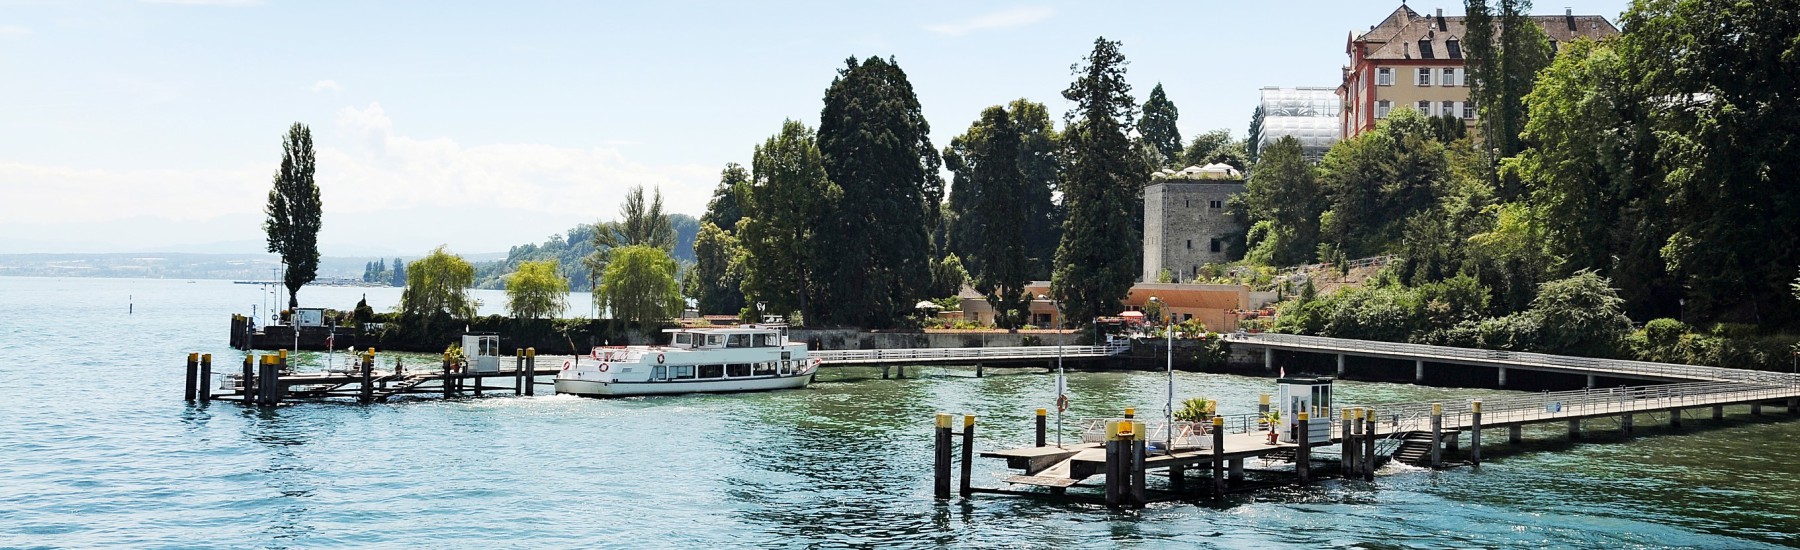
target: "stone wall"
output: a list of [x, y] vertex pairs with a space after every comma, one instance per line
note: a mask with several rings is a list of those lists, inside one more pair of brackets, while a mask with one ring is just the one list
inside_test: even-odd
[[1155, 282], [1160, 272], [1166, 269], [1180, 281], [1192, 280], [1201, 264], [1222, 263], [1231, 261], [1228, 235], [1247, 230], [1229, 214], [1228, 199], [1244, 191], [1246, 185], [1240, 180], [1220, 180], [1215, 182], [1187, 182], [1169, 181], [1150, 185], [1144, 189], [1144, 281]]

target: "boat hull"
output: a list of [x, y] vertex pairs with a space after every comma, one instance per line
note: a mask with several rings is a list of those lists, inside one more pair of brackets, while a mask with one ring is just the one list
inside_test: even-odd
[[759, 377], [724, 379], [641, 382], [604, 381], [558, 378], [555, 382], [555, 393], [594, 397], [685, 394], [698, 393], [731, 393], [803, 388], [810, 383], [813, 373], [775, 377]]

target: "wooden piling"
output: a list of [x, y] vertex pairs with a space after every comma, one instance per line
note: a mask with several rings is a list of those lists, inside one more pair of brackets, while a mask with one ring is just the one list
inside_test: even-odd
[[525, 396], [534, 396], [535, 392], [535, 382], [536, 378], [535, 361], [536, 356], [535, 347], [528, 347], [526, 350], [526, 368], [528, 372], [525, 387]]
[[935, 455], [934, 472], [934, 494], [937, 499], [946, 500], [950, 498], [951, 454], [951, 431], [952, 415], [945, 413], [937, 413], [936, 420]]
[[360, 358], [360, 374], [361, 382], [359, 390], [359, 402], [366, 404], [372, 403], [374, 399], [373, 374], [375, 359], [373, 349], [364, 352]]
[[1212, 419], [1212, 459], [1211, 464], [1213, 487], [1213, 495], [1215, 499], [1223, 498], [1228, 488], [1225, 470], [1226, 462], [1224, 451], [1224, 419], [1215, 415]]
[[197, 382], [198, 386], [198, 390], [197, 397], [200, 402], [209, 402], [212, 396], [211, 382], [212, 374], [212, 369], [211, 354], [203, 354], [201, 358], [199, 378]]
[[452, 367], [452, 361], [449, 353], [445, 352], [443, 356], [442, 365], [443, 378], [442, 381], [442, 396], [447, 399], [451, 397], [454, 389], [453, 382], [451, 377]]
[[1035, 447], [1045, 447], [1046, 443], [1047, 409], [1043, 408], [1036, 409], [1035, 422]]
[[974, 440], [974, 434], [976, 418], [974, 415], [965, 415], [963, 424], [960, 475], [960, 496], [965, 499], [969, 498], [972, 494], [972, 471]]
[[199, 363], [199, 353], [190, 353], [187, 359], [185, 372], [186, 376], [184, 395], [184, 401], [194, 401], [196, 398], [196, 392]]
[[1130, 450], [1130, 505], [1134, 508], [1143, 508], [1147, 502], [1146, 494], [1147, 490], [1146, 468], [1147, 454], [1147, 429], [1143, 422], [1132, 422], [1132, 437], [1127, 443]]
[[[1310, 447], [1311, 443], [1308, 412], [1301, 411], [1296, 416], [1298, 433], [1296, 438], [1298, 445], [1295, 458], [1296, 470], [1299, 480], [1303, 484], [1310, 482]], [[1222, 444], [1222, 436], [1215, 436], [1216, 444]], [[1215, 419], [1216, 425], [1222, 426], [1222, 419]]]
[[1355, 409], [1347, 407], [1341, 410], [1340, 419], [1340, 461], [1345, 479], [1355, 474], [1358, 463], [1357, 456], [1360, 448], [1356, 441], [1352, 419], [1356, 414]]
[[1482, 403], [1480, 400], [1474, 400], [1471, 404], [1471, 436], [1470, 459], [1471, 463], [1475, 465], [1479, 465], [1481, 461], [1481, 455]]
[[247, 405], [251, 403], [253, 392], [253, 366], [254, 354], [247, 354], [244, 358], [239, 388], [241, 400], [240, 402]]
[[1360, 470], [1365, 480], [1373, 481], [1375, 466], [1376, 429], [1375, 412], [1372, 408], [1365, 412], [1365, 427], [1363, 431], [1363, 447], [1361, 456], [1363, 463]]
[[1442, 403], [1433, 403], [1430, 417], [1431, 439], [1430, 466], [1435, 469], [1441, 466], [1443, 444], [1442, 423]]
[[525, 378], [524, 365], [524, 348], [515, 348], [515, 366], [514, 377], [515, 395], [523, 395], [524, 382]]
[[1124, 461], [1122, 457], [1119, 432], [1123, 422], [1108, 420], [1106, 424], [1106, 437], [1104, 445], [1104, 489], [1104, 502], [1109, 507], [1117, 507], [1120, 503], [1124, 476], [1122, 464]]

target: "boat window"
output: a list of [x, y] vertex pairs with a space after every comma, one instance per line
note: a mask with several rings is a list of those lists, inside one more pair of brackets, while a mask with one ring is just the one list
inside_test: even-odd
[[766, 376], [775, 374], [776, 363], [771, 361], [769, 362], [760, 362], [755, 364], [755, 370], [754, 374], [760, 376]]
[[691, 379], [695, 378], [694, 366], [675, 366], [670, 368], [672, 369], [674, 379]]
[[653, 367], [652, 379], [657, 380], [666, 380], [666, 368], [660, 365]]
[[719, 378], [723, 377], [724, 369], [724, 365], [698, 365], [699, 378]]
[[756, 345], [759, 347], [774, 347], [778, 345], [775, 335], [771, 334], [760, 334], [756, 336]]
[[779, 367], [781, 374], [785, 374], [789, 372], [791, 361], [787, 360], [782, 360]]
[[692, 345], [692, 335], [688, 333], [676, 333], [674, 339], [674, 343], [678, 345]]
[[750, 347], [750, 334], [731, 334], [727, 347], [737, 348], [738, 347]]
[[727, 366], [727, 375], [731, 377], [746, 377], [751, 375], [751, 364], [731, 364]]
[[708, 335], [706, 345], [713, 346], [718, 346], [723, 344], [724, 340], [724, 335]]

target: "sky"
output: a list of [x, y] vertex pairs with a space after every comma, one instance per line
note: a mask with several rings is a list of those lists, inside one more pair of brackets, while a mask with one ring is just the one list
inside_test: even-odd
[[[1140, 103], [1159, 82], [1179, 110], [1183, 138], [1222, 127], [1242, 138], [1262, 86], [1337, 86], [1351, 30], [1375, 24], [1400, 4], [1374, 1], [998, 2], [362, 2], [267, 0], [0, 1], [0, 252], [257, 252], [263, 250], [262, 209], [281, 157], [280, 140], [292, 122], [308, 124], [314, 136], [324, 215], [319, 247], [325, 256], [418, 256], [441, 244], [458, 253], [492, 253], [615, 216], [628, 187], [659, 187], [669, 212], [701, 215], [726, 162], [749, 163], [753, 149], [790, 118], [816, 127], [824, 91], [849, 57], [890, 56], [907, 72], [939, 148], [967, 129], [982, 108], [1020, 98], [1045, 103], [1058, 118], [1070, 105], [1059, 96], [1097, 37], [1121, 41], [1134, 96]], [[1568, 0], [1575, 12], [1617, 17], [1629, 0]], [[1560, 14], [1565, 4], [1539, 6], [1538, 14]], [[1460, 15], [1461, 2], [1446, 2], [1445, 15]], [[1414, 2], [1421, 13], [1441, 6]]]

